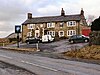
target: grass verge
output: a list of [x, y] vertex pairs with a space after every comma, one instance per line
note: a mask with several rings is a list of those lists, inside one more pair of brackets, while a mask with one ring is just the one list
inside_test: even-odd
[[90, 59], [100, 60], [100, 45], [94, 45], [90, 46], [86, 46], [80, 49], [75, 49], [70, 51], [64, 52], [63, 51], [64, 56], [77, 58]]

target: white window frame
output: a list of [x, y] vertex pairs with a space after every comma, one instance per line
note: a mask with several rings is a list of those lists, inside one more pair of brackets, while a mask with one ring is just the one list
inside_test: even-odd
[[55, 35], [55, 31], [47, 31], [47, 35], [50, 35], [54, 37]]
[[51, 23], [47, 23], [47, 28], [54, 28], [55, 27], [55, 23], [53, 23], [49, 22]]
[[[63, 37], [64, 36], [64, 32], [65, 31], [59, 31], [59, 37]], [[63, 33], [63, 35], [61, 35], [61, 32]]]
[[28, 24], [27, 27], [29, 29], [34, 29], [35, 28], [35, 24]]
[[27, 35], [27, 37], [32, 37], [32, 32], [28, 32]]
[[67, 32], [67, 36], [77, 35], [76, 34], [76, 30], [68, 30]]
[[76, 21], [68, 21], [67, 24], [68, 27], [76, 26]]

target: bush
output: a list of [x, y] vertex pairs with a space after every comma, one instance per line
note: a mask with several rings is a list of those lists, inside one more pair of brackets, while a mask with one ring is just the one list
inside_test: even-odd
[[100, 17], [96, 19], [92, 22], [91, 28], [91, 31], [100, 31]]
[[78, 58], [89, 59], [97, 59], [98, 60], [99, 59], [100, 61], [100, 46], [98, 45], [94, 45], [90, 46], [86, 46], [78, 50], [74, 50], [68, 51], [63, 53], [64, 55], [65, 56]]
[[100, 45], [100, 31], [92, 31], [89, 36], [90, 38], [89, 46], [90, 45]]
[[[16, 41], [19, 39], [15, 38], [9, 38], [10, 43], [14, 41]], [[21, 41], [21, 37], [19, 40], [20, 41]]]

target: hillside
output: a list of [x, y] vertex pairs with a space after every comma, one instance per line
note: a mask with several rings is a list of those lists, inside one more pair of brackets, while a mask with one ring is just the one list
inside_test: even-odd
[[[5, 38], [17, 38], [17, 34], [16, 33], [12, 33], [10, 34]], [[19, 35], [20, 39], [21, 37], [21, 32]]]

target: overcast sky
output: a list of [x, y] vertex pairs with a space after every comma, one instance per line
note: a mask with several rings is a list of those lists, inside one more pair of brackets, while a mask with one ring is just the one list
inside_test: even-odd
[[93, 15], [97, 18], [99, 15], [100, 17], [100, 0], [0, 0], [0, 38], [3, 37], [5, 37], [11, 33], [15, 32], [14, 31], [15, 24], [16, 25], [20, 25], [25, 21], [27, 16], [25, 15], [29, 12], [31, 12], [33, 15], [33, 17], [36, 16], [34, 17], [39, 16], [51, 16], [60, 15], [61, 8], [64, 8], [66, 15], [69, 14], [79, 14], [82, 7], [85, 13], [86, 19], [88, 16], [89, 15]]

